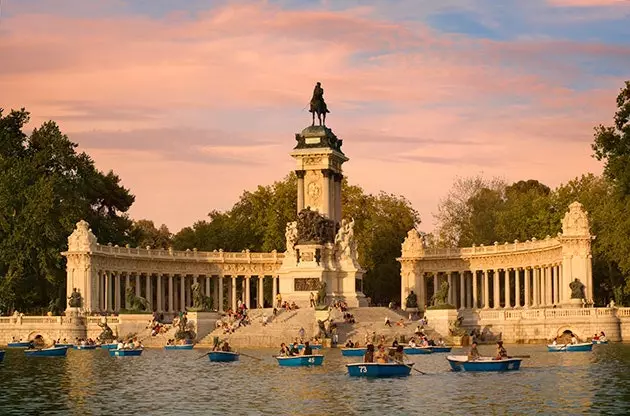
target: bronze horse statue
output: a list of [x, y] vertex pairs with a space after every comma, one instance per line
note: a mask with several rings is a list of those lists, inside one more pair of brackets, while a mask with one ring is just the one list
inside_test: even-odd
[[322, 87], [320, 82], [317, 82], [310, 103], [310, 108], [309, 110], [312, 114], [312, 125], [315, 126], [315, 115], [317, 114], [318, 121], [320, 126], [325, 126], [326, 115], [329, 111], [323, 97], [324, 91]]

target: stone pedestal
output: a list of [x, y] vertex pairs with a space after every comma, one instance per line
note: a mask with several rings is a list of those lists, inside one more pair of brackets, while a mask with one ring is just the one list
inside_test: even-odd
[[450, 336], [450, 323], [457, 320], [458, 316], [458, 311], [455, 309], [426, 309], [425, 315], [428, 321], [428, 325], [436, 331], [443, 336]]
[[571, 298], [567, 302], [562, 305], [562, 307], [567, 308], [583, 308], [584, 306], [583, 299]]

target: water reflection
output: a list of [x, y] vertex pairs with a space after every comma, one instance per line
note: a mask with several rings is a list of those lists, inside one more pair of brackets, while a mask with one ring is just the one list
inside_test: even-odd
[[350, 379], [344, 365], [354, 359], [341, 357], [339, 350], [326, 350], [324, 366], [316, 368], [280, 368], [271, 356], [276, 350], [250, 350], [245, 352], [263, 359], [258, 361], [244, 357], [237, 363], [210, 363], [206, 357], [197, 360], [205, 351], [174, 351], [148, 350], [139, 358], [111, 358], [106, 351], [70, 351], [65, 359], [26, 358], [21, 350], [8, 350], [4, 363], [0, 365], [0, 415], [11, 415], [36, 413], [89, 415], [94, 414], [148, 414], [155, 415], [188, 414], [316, 415], [327, 414], [412, 414], [429, 412], [433, 414], [584, 414], [589, 413], [630, 414], [630, 346], [612, 345], [595, 347], [593, 353], [547, 353], [544, 346], [509, 346], [510, 354], [532, 355], [524, 363], [520, 372], [500, 374], [492, 373], [451, 373], [444, 354], [412, 356], [417, 368], [432, 374], [424, 376], [412, 371], [411, 377], [400, 379]]

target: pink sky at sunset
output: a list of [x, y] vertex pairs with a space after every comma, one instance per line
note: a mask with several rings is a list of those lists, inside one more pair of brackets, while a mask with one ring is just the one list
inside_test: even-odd
[[533, 0], [500, 7], [488, 0], [443, 1], [439, 6], [406, 0], [388, 2], [274, 1], [82, 1], [4, 0], [0, 22], [0, 108], [26, 108], [32, 113], [32, 128], [51, 118], [103, 171], [114, 170], [137, 199], [129, 214], [135, 219], [148, 218], [175, 231], [205, 217], [213, 209], [229, 209], [244, 190], [282, 179], [294, 166], [290, 156], [295, 134], [310, 123], [310, 114], [303, 110], [317, 81], [322, 82], [330, 112], [327, 123], [344, 142], [343, 150], [350, 159], [344, 169], [350, 181], [375, 194], [381, 190], [406, 196], [421, 214], [424, 231], [433, 229], [433, 213], [457, 176], [499, 176], [511, 181], [534, 178], [552, 187], [587, 172], [601, 173], [601, 164], [591, 157], [592, 127], [612, 123], [616, 96], [630, 69], [630, 30], [627, 26], [630, 2], [610, 0]]

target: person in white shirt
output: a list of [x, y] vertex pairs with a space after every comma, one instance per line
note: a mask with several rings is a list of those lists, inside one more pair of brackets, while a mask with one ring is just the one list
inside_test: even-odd
[[123, 344], [122, 340], [119, 340], [117, 344], [117, 348], [118, 350], [123, 349], [124, 349], [124, 342]]
[[409, 347], [414, 348], [416, 347], [415, 339], [413, 338], [412, 337], [408, 344]]
[[574, 336], [576, 335], [572, 335], [571, 339], [571, 343], [574, 344], [578, 344], [578, 341], [576, 337]]

